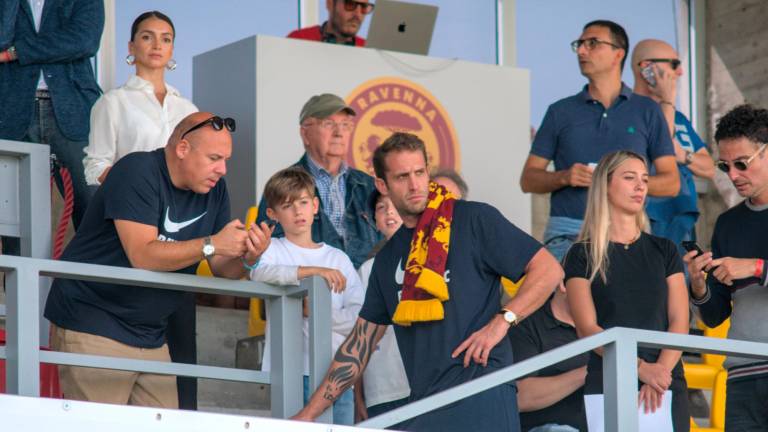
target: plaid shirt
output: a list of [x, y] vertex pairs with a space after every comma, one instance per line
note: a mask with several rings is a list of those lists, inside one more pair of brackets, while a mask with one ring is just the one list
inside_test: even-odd
[[342, 238], [346, 239], [346, 229], [344, 222], [346, 187], [346, 179], [348, 168], [346, 164], [342, 162], [338, 175], [334, 177], [327, 171], [321, 167], [307, 155], [308, 166], [310, 173], [315, 180], [316, 185], [321, 204], [321, 209], [330, 220], [337, 232]]

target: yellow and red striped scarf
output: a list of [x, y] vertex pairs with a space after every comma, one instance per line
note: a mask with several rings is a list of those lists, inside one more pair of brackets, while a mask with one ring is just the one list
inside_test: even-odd
[[448, 288], [444, 278], [449, 247], [455, 197], [442, 186], [430, 181], [429, 188], [428, 203], [417, 224], [411, 243], [410, 251], [406, 263], [401, 299], [392, 318], [393, 322], [402, 326], [409, 326], [414, 322], [436, 321], [444, 318], [443, 302], [449, 299]]

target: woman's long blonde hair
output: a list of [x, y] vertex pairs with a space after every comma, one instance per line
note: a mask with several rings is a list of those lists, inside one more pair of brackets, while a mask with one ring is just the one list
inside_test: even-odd
[[[608, 198], [608, 187], [614, 172], [620, 165], [629, 159], [641, 160], [647, 169], [648, 165], [644, 157], [632, 151], [620, 150], [606, 155], [602, 158], [593, 172], [592, 183], [588, 191], [588, 196], [584, 222], [577, 241], [585, 243], [588, 247], [591, 273], [589, 278], [590, 284], [598, 273], [605, 284], [607, 282], [606, 270], [608, 266], [608, 250], [610, 234], [610, 215], [611, 209]], [[636, 217], [637, 227], [642, 231], [646, 231], [648, 222], [644, 211], [640, 211]]]

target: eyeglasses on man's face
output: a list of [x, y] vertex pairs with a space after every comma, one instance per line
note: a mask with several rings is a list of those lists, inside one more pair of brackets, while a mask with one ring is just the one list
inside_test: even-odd
[[672, 58], [651, 58], [649, 59], [645, 59], [639, 62], [638, 65], [639, 67], [643, 62], [662, 63], [669, 63], [672, 70], [677, 70], [681, 63], [680, 59]]
[[354, 125], [353, 121], [345, 120], [337, 122], [329, 119], [325, 119], [323, 120], [318, 120], [312, 123], [309, 123], [305, 126], [310, 126], [315, 125], [323, 129], [328, 130], [333, 130], [337, 128], [343, 132], [347, 132], [351, 131]]
[[737, 171], [746, 171], [753, 160], [765, 149], [768, 144], [762, 144], [754, 154], [745, 160], [736, 160], [730, 163], [726, 161], [720, 160], [716, 163], [718, 168], [725, 173], [729, 173], [732, 165]]
[[236, 130], [236, 123], [234, 119], [230, 118], [222, 118], [218, 116], [213, 116], [197, 124], [182, 134], [181, 139], [183, 139], [188, 134], [209, 124], [211, 125], [214, 130], [219, 131], [226, 127], [228, 131], [233, 132]]
[[594, 38], [580, 39], [574, 41], [570, 44], [573, 51], [577, 52], [580, 46], [584, 45], [586, 49], [590, 51], [595, 49], [598, 45], [603, 44], [608, 45], [616, 49], [621, 49], [621, 47], [611, 42], [598, 39], [599, 38], [592, 37]]
[[360, 1], [352, 0], [343, 0], [343, 4], [344, 10], [349, 11], [347, 12], [352, 12], [359, 8], [362, 14], [368, 14], [372, 12], [375, 6], [374, 4]]

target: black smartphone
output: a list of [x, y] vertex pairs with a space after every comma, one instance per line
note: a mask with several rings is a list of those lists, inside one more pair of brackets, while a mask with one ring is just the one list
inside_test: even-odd
[[696, 256], [693, 258], [695, 258], [703, 254], [704, 252], [700, 247], [695, 241], [683, 241], [681, 244], [684, 249], [688, 252], [694, 251], [694, 250], [698, 252]]

